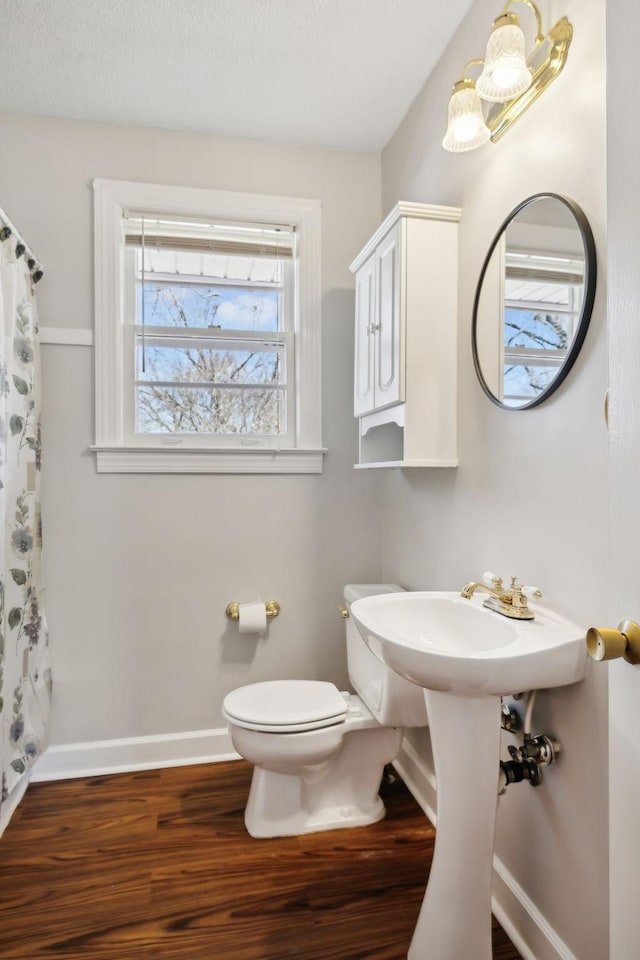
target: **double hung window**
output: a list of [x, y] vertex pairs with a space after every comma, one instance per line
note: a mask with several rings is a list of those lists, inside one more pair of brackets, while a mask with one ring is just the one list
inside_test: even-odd
[[202, 224], [151, 219], [133, 214], [125, 219], [125, 327], [129, 343], [125, 346], [127, 395], [127, 422], [134, 438], [185, 438], [202, 443], [224, 445], [233, 437], [250, 441], [268, 438], [284, 445], [291, 443], [290, 430], [295, 422], [294, 389], [290, 389], [289, 370], [293, 370], [294, 329], [293, 325], [295, 233], [287, 227], [226, 224]]
[[96, 445], [99, 470], [194, 472], [320, 472], [322, 463], [320, 420], [319, 213], [317, 202], [96, 180], [96, 360], [97, 406]]
[[562, 365], [573, 340], [583, 298], [584, 276], [584, 263], [568, 256], [509, 251], [506, 257], [503, 355], [504, 363], [504, 403], [519, 405], [524, 401], [531, 400], [546, 390]]

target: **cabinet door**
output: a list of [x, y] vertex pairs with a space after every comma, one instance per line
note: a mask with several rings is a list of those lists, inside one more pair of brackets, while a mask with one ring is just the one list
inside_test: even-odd
[[374, 342], [375, 312], [376, 308], [375, 297], [376, 258], [374, 254], [356, 273], [355, 346], [354, 393], [354, 416], [359, 417], [374, 410]]
[[375, 409], [386, 407], [404, 400], [404, 379], [401, 361], [401, 260], [401, 221], [383, 240], [376, 251], [377, 267], [377, 300], [375, 328], [376, 351], [375, 366]]

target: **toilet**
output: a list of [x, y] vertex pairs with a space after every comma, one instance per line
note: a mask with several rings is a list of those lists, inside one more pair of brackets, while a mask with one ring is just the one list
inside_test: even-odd
[[[246, 829], [254, 837], [292, 836], [324, 830], [365, 825], [381, 819], [386, 811], [378, 792], [385, 765], [392, 761], [400, 749], [404, 728], [428, 725], [423, 689], [395, 674], [370, 652], [351, 618], [345, 619], [348, 671], [354, 693], [340, 690], [330, 682], [305, 680], [277, 680], [251, 684], [234, 690], [224, 698], [223, 711], [235, 750], [254, 767], [245, 816]], [[346, 585], [344, 595], [347, 611], [353, 601], [361, 597], [402, 590], [394, 584], [372, 585]]]

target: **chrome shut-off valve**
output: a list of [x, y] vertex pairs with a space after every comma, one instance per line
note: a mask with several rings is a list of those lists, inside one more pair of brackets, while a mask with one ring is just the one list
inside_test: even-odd
[[[530, 691], [527, 700], [527, 709], [525, 714], [522, 745], [518, 747], [511, 744], [507, 747], [511, 760], [500, 762], [499, 785], [499, 793], [503, 794], [510, 783], [527, 781], [533, 786], [538, 786], [542, 781], [542, 768], [554, 762], [560, 753], [560, 743], [552, 737], [545, 734], [534, 736], [530, 733], [533, 708], [537, 691]], [[503, 703], [501, 717], [502, 728], [514, 734], [519, 728], [519, 716], [515, 710], [507, 704]]]

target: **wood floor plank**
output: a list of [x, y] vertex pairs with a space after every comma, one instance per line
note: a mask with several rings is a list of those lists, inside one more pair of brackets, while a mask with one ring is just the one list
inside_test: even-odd
[[[0, 955], [7, 960], [75, 960], [287, 960], [405, 960], [425, 887], [435, 840], [434, 829], [400, 781], [382, 787], [388, 816], [370, 827], [338, 830], [299, 837], [255, 840], [245, 832], [243, 816], [252, 769], [241, 761], [32, 785], [0, 843]], [[494, 921], [494, 960], [522, 960], [498, 924]]]

